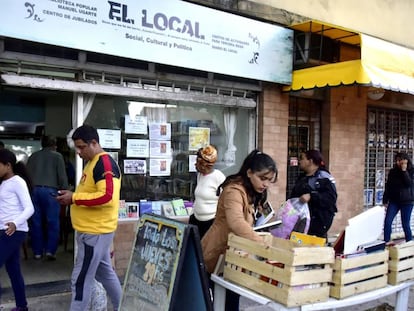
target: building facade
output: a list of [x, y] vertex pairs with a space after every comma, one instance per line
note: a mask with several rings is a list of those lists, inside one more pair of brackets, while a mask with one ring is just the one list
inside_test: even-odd
[[[269, 154], [276, 160], [279, 170], [278, 182], [272, 187], [270, 199], [276, 206], [284, 202], [299, 172], [297, 162], [300, 152], [310, 148], [321, 149], [329, 169], [336, 179], [338, 191], [338, 211], [329, 235], [333, 236], [345, 229], [348, 219], [379, 202], [382, 188], [395, 151], [404, 149], [413, 155], [413, 97], [409, 89], [387, 87], [382, 79], [377, 85], [368, 77], [348, 77], [338, 64], [352, 62], [351, 71], [372, 57], [364, 57], [361, 41], [361, 29], [342, 29], [334, 19], [314, 24], [321, 28], [314, 30], [311, 21], [319, 16], [304, 16], [302, 11], [273, 5], [267, 1], [154, 1], [141, 7], [133, 1], [99, 3], [90, 1], [83, 3], [38, 2], [26, 8], [23, 1], [9, 0], [1, 5], [5, 24], [14, 26], [1, 31], [0, 50], [2, 125], [7, 129], [1, 136], [8, 146], [22, 153], [22, 158], [40, 146], [36, 142], [42, 132], [66, 138], [72, 129], [86, 122], [100, 129], [103, 145], [117, 159], [124, 173], [121, 197], [133, 216], [140, 199], [154, 202], [160, 211], [164, 202], [178, 197], [191, 201], [195, 175], [193, 161], [198, 148], [207, 142], [217, 145], [219, 152], [218, 167], [227, 175], [235, 172], [251, 149], [258, 148]], [[120, 223], [115, 245], [115, 263], [120, 277], [125, 274], [134, 235], [136, 220], [132, 217]], [[327, 78], [318, 71], [310, 73], [319, 79], [308, 78], [305, 69], [325, 66], [329, 64], [337, 64]], [[354, 42], [327, 33], [328, 28], [344, 31]], [[82, 163], [71, 153], [79, 178]], [[226, 28], [218, 20], [226, 20]], [[373, 95], [380, 87], [381, 95]], [[368, 88], [375, 84], [375, 90]]]

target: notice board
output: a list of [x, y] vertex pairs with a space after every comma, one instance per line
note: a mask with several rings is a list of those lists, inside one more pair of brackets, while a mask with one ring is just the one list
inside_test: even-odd
[[166, 310], [194, 311], [213, 310], [208, 285], [208, 279], [203, 262], [199, 235], [197, 227], [154, 214], [144, 214], [140, 219], [131, 258], [125, 278], [120, 310], [127, 311], [159, 311]]

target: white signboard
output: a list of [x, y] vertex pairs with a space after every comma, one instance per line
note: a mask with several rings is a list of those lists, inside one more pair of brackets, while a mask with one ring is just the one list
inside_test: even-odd
[[64, 1], [60, 0], [0, 0], [0, 36], [10, 37], [94, 52], [200, 70], [290, 85], [292, 68], [293, 30], [178, 0], [161, 0], [139, 1], [135, 0], [111, 1], [85, 0]]

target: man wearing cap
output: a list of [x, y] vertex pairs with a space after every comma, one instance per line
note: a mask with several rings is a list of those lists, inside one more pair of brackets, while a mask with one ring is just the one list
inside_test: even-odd
[[210, 227], [214, 220], [216, 212], [218, 199], [217, 190], [224, 181], [226, 176], [219, 170], [214, 168], [215, 163], [217, 160], [217, 151], [215, 147], [211, 145], [208, 145], [198, 150], [196, 162], [195, 166], [197, 170], [197, 184], [194, 193], [195, 200], [193, 207], [193, 214], [190, 216], [189, 223], [197, 226], [200, 234], [200, 240]]

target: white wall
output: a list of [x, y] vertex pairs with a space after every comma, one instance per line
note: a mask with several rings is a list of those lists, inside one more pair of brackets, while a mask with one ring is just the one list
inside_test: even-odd
[[249, 0], [254, 3], [269, 5], [276, 8], [283, 9], [296, 14], [348, 28], [380, 38], [395, 43], [409, 47], [414, 48], [414, 38], [412, 29], [411, 29], [414, 12], [414, 0], [302, 0], [298, 1], [286, 0]]

